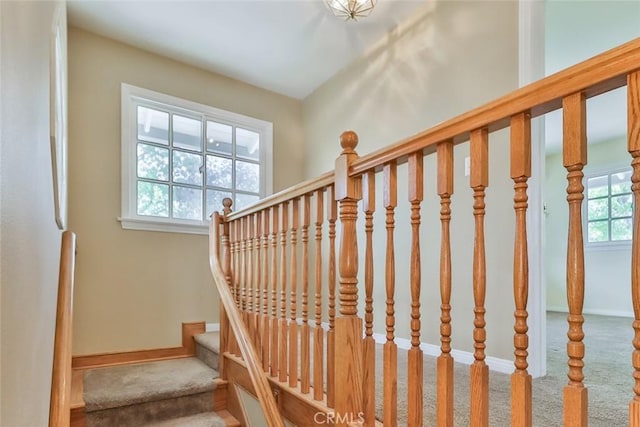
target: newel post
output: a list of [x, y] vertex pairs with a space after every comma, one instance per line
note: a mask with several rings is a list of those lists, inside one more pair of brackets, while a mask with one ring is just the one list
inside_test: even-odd
[[340, 314], [335, 321], [335, 369], [334, 373], [335, 389], [335, 426], [346, 426], [351, 423], [361, 421], [363, 416], [362, 363], [362, 341], [363, 321], [357, 314], [358, 288], [358, 256], [356, 226], [358, 200], [362, 198], [361, 177], [353, 178], [349, 176], [350, 166], [358, 157], [355, 151], [358, 141], [356, 133], [352, 131], [346, 131], [340, 135], [340, 142], [343, 150], [335, 164], [335, 199], [339, 205], [339, 218], [342, 230], [339, 257], [339, 288]]

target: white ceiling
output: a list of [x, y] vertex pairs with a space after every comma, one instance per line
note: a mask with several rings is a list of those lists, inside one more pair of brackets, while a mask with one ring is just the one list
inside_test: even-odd
[[159, 54], [249, 83], [259, 87], [296, 98], [302, 99], [360, 55], [397, 25], [426, 4], [428, 0], [380, 0], [370, 16], [359, 20], [346, 22], [333, 16], [321, 0], [290, 0], [286, 1], [260, 0], [156, 1], [152, 0], [110, 1], [73, 0], [68, 2], [69, 22], [73, 25]]

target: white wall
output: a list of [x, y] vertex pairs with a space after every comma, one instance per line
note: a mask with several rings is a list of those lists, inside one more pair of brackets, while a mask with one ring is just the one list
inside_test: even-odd
[[[306, 175], [311, 178], [331, 168], [340, 151], [338, 137], [343, 130], [353, 129], [360, 135], [358, 154], [363, 155], [425, 129], [515, 89], [518, 83], [518, 4], [514, 2], [490, 2], [457, 1], [430, 3], [410, 21], [397, 28], [356, 62], [331, 79], [303, 101], [305, 127]], [[487, 354], [511, 359], [513, 330], [512, 263], [513, 232], [512, 185], [508, 169], [508, 133], [502, 132], [491, 137], [490, 157], [491, 161], [490, 186], [487, 191]], [[453, 347], [465, 350], [472, 350], [473, 309], [471, 275], [473, 238], [472, 192], [463, 171], [463, 161], [468, 152], [468, 143], [455, 149], [456, 193], [453, 197], [452, 237], [454, 254], [453, 267]], [[439, 344], [439, 201], [435, 189], [435, 157], [430, 155], [425, 162], [425, 199], [423, 203], [422, 250], [422, 341]], [[396, 297], [397, 335], [406, 339], [409, 335], [409, 215], [407, 207], [406, 167], [400, 167], [398, 177], [399, 186], [396, 241], [397, 292]], [[376, 248], [374, 311], [376, 333], [384, 331], [384, 216], [381, 181], [379, 176], [374, 244]]]
[[48, 416], [57, 287], [60, 234], [54, 221], [53, 189], [49, 140], [49, 48], [53, 13], [57, 2], [20, 2], [2, 1], [0, 5], [1, 60], [0, 85], [2, 89], [1, 106], [2, 125], [1, 134], [0, 224], [1, 244], [1, 372], [0, 426], [43, 426], [47, 424]]
[[[567, 312], [566, 285], [566, 261], [568, 218], [568, 205], [566, 201], [566, 170], [562, 165], [562, 153], [550, 155], [546, 159], [546, 175], [545, 200], [547, 211], [545, 218], [545, 254], [547, 293], [547, 309]], [[633, 316], [630, 292], [631, 250], [630, 246], [613, 250], [601, 250], [589, 248], [585, 250], [585, 288], [584, 313]], [[605, 170], [610, 167], [616, 168], [630, 165], [630, 157], [626, 150], [626, 138], [618, 138], [588, 146], [588, 165], [584, 170], [585, 175]]]

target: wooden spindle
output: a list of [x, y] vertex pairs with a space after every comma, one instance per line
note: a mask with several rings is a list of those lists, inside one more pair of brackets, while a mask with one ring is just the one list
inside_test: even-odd
[[420, 331], [421, 327], [420, 314], [421, 268], [420, 239], [420, 225], [421, 219], [420, 206], [423, 199], [423, 156], [422, 152], [412, 154], [408, 156], [409, 184], [409, 201], [411, 205], [411, 212], [410, 217], [412, 230], [410, 264], [411, 315], [411, 347], [408, 352], [408, 399], [408, 425], [421, 425], [423, 416], [423, 353], [420, 347]]
[[[241, 305], [240, 300], [241, 300], [240, 277], [240, 253], [239, 230], [239, 226], [240, 222], [237, 220], [230, 222], [232, 239], [231, 241], [232, 247], [232, 263], [233, 265], [232, 272], [233, 294], [235, 303], [239, 310], [241, 309]], [[237, 343], [235, 334], [231, 342], [230, 352], [235, 355], [239, 355], [240, 353], [239, 347]]]
[[322, 227], [324, 219], [324, 189], [316, 191], [316, 220], [315, 224], [316, 228], [315, 233], [315, 299], [314, 316], [315, 320], [314, 339], [314, 356], [313, 377], [314, 391], [313, 395], [315, 400], [322, 400], [324, 396], [323, 385], [324, 344], [324, 332], [321, 325], [322, 315], [322, 292]]
[[340, 141], [343, 151], [335, 163], [335, 197], [339, 204], [339, 216], [342, 227], [339, 260], [340, 292], [340, 316], [335, 321], [335, 354], [334, 358], [335, 404], [335, 411], [342, 418], [337, 418], [335, 425], [341, 427], [358, 419], [362, 411], [362, 341], [363, 321], [357, 315], [358, 293], [358, 253], [356, 227], [357, 215], [357, 203], [361, 198], [361, 178], [349, 177], [350, 165], [358, 158], [355, 150], [358, 140], [357, 135], [350, 130], [341, 134]]
[[311, 195], [307, 194], [302, 197], [303, 207], [302, 238], [302, 301], [301, 308], [302, 312], [301, 341], [301, 373], [300, 380], [302, 393], [309, 393], [310, 389], [310, 329], [308, 321], [308, 297], [309, 275], [309, 254], [308, 248], [310, 217], [310, 213], [311, 209], [310, 205]]
[[336, 314], [335, 305], [336, 273], [336, 249], [335, 245], [336, 235], [337, 207], [337, 202], [335, 196], [335, 186], [330, 186], [327, 191], [328, 193], [327, 213], [328, 219], [329, 255], [328, 278], [328, 317], [329, 329], [327, 333], [327, 405], [333, 409], [335, 403], [335, 318]]
[[287, 265], [286, 261], [288, 225], [288, 202], [283, 202], [281, 206], [281, 214], [282, 223], [280, 237], [281, 242], [280, 249], [280, 314], [279, 331], [280, 335], [279, 348], [279, 380], [286, 383], [287, 379], [288, 364], [287, 362], [288, 342], [288, 327], [286, 313], [286, 309], [287, 301], [286, 297], [287, 281]]
[[262, 357], [262, 334], [261, 336], [262, 328], [261, 316], [262, 290], [262, 252], [261, 248], [262, 228], [261, 212], [257, 212], [254, 216], [254, 220], [255, 232], [254, 237], [255, 259], [255, 276], [254, 313], [255, 318], [254, 322], [255, 334], [255, 347], [259, 356]]
[[[231, 213], [232, 199], [226, 197], [223, 201], [223, 217], [221, 238], [221, 242], [222, 254], [221, 252], [222, 267], [227, 285], [232, 289], [231, 255], [230, 238], [229, 234], [230, 230], [228, 219], [228, 215]], [[230, 344], [229, 342], [231, 333], [230, 326], [224, 307], [221, 304], [220, 311], [220, 353], [221, 355], [228, 351]], [[224, 357], [220, 357], [220, 364], [219, 371], [222, 379], [227, 380], [227, 373], [224, 364]]]
[[489, 369], [485, 362], [485, 347], [486, 333], [485, 324], [486, 268], [484, 226], [485, 206], [485, 189], [488, 185], [488, 132], [486, 128], [472, 131], [470, 143], [471, 157], [471, 169], [470, 184], [474, 194], [473, 212], [475, 220], [475, 234], [473, 260], [474, 325], [474, 361], [470, 369], [470, 416], [471, 426], [487, 427], [489, 418], [488, 406], [489, 400]]
[[247, 321], [247, 285], [246, 281], [247, 277], [247, 237], [246, 216], [239, 219], [240, 228], [239, 232], [240, 244], [240, 263], [239, 267], [240, 271], [240, 283], [241, 295], [240, 299], [241, 303], [241, 313], [246, 325]]
[[272, 225], [271, 242], [271, 323], [271, 328], [270, 335], [271, 341], [270, 348], [271, 352], [270, 357], [270, 375], [273, 377], [278, 376], [278, 365], [279, 361], [278, 344], [278, 323], [277, 300], [277, 285], [278, 275], [277, 262], [278, 224], [279, 224], [278, 217], [279, 206], [275, 206], [271, 208]]
[[290, 265], [291, 277], [291, 288], [289, 334], [289, 386], [296, 387], [298, 383], [298, 362], [299, 330], [297, 320], [297, 271], [297, 254], [298, 250], [297, 245], [297, 240], [299, 217], [299, 198], [292, 200], [291, 240], [291, 261]]
[[564, 426], [587, 426], [588, 404], [587, 389], [583, 383], [584, 333], [582, 327], [584, 320], [582, 313], [584, 297], [584, 259], [582, 217], [582, 202], [584, 198], [583, 174], [582, 170], [587, 161], [586, 130], [586, 103], [584, 94], [578, 92], [563, 99], [563, 164], [568, 172], [567, 200], [569, 204], [569, 225], [567, 255], [567, 297], [569, 310], [568, 321], [569, 325], [567, 350], [569, 361], [568, 384], [563, 391], [564, 403], [563, 414]]
[[365, 336], [363, 344], [363, 358], [364, 362], [363, 371], [363, 408], [365, 417], [365, 424], [367, 427], [375, 425], [376, 398], [375, 393], [375, 382], [376, 378], [375, 365], [375, 341], [373, 337], [373, 300], [374, 278], [373, 241], [373, 217], [375, 210], [375, 171], [369, 171], [363, 175], [363, 208], [365, 219], [365, 233], [366, 237], [365, 256], [365, 270], [364, 274], [365, 286]]
[[255, 339], [256, 333], [255, 328], [254, 297], [254, 293], [253, 270], [254, 270], [253, 257], [254, 229], [254, 220], [252, 215], [246, 216], [247, 227], [247, 257], [246, 261], [247, 277], [247, 318], [248, 320], [247, 327], [249, 334], [249, 339], [255, 343]]
[[634, 333], [633, 345], [634, 349], [632, 358], [634, 385], [633, 390], [634, 394], [629, 406], [629, 427], [640, 427], [640, 71], [629, 74], [627, 82], [628, 122], [628, 150], [632, 157], [632, 163], [633, 173], [631, 179], [634, 202], [633, 229], [631, 260], [631, 290], [634, 315], [635, 319], [633, 323]]
[[451, 355], [451, 244], [450, 238], [451, 200], [454, 191], [453, 166], [453, 141], [447, 141], [437, 145], [437, 189], [440, 200], [441, 241], [440, 260], [440, 269], [441, 323], [440, 327], [441, 343], [441, 354], [437, 359], [437, 425], [444, 427], [453, 427], [454, 391], [454, 361]]
[[385, 426], [397, 426], [397, 347], [394, 340], [395, 336], [395, 246], [394, 242], [395, 220], [394, 212], [397, 205], [397, 167], [395, 161], [384, 165], [383, 169], [384, 191], [384, 206], [386, 210], [386, 229], [387, 233], [386, 242], [385, 278], [386, 300], [386, 342], [383, 348], [383, 402], [385, 403], [383, 417]]
[[262, 340], [262, 367], [265, 372], [269, 372], [270, 368], [269, 358], [270, 352], [270, 330], [269, 307], [269, 237], [270, 233], [269, 222], [269, 211], [265, 210], [261, 212], [262, 228], [262, 247], [263, 251], [262, 266], [262, 280], [263, 284], [262, 307], [262, 327], [261, 332]]
[[240, 292], [238, 280], [239, 278], [239, 253], [238, 230], [239, 221], [231, 221], [230, 224], [231, 239], [232, 261], [232, 278], [233, 294], [236, 306], [240, 309]]
[[516, 221], [515, 230], [513, 283], [515, 306], [514, 342], [515, 370], [511, 377], [511, 426], [532, 427], [532, 376], [527, 372], [528, 341], [527, 310], [528, 288], [528, 254], [526, 216], [528, 204], [527, 182], [531, 174], [531, 118], [529, 113], [521, 113], [511, 118], [511, 177], [514, 182], [514, 206]]

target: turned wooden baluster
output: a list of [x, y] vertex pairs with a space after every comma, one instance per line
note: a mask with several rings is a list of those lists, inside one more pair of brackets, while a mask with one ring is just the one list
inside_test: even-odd
[[262, 280], [263, 284], [262, 305], [262, 316], [261, 325], [262, 347], [261, 351], [262, 357], [262, 367], [265, 372], [269, 372], [270, 366], [269, 360], [270, 350], [270, 332], [269, 305], [269, 237], [270, 233], [269, 222], [269, 211], [265, 210], [261, 212], [262, 230], [262, 246], [264, 254], [262, 260]]
[[454, 391], [454, 361], [451, 355], [451, 307], [450, 303], [451, 293], [451, 244], [450, 240], [451, 200], [454, 191], [453, 168], [453, 145], [452, 140], [438, 144], [437, 149], [437, 189], [440, 199], [441, 240], [440, 261], [440, 267], [441, 323], [440, 327], [441, 343], [441, 354], [437, 359], [437, 425], [443, 427], [453, 427]]
[[290, 315], [289, 330], [289, 386], [296, 387], [298, 383], [298, 348], [299, 330], [297, 320], [297, 262], [297, 233], [299, 218], [299, 199], [297, 198], [292, 201], [291, 242], [291, 255], [290, 259], [291, 283]]
[[247, 238], [246, 217], [238, 219], [239, 225], [240, 253], [239, 263], [239, 280], [241, 292], [240, 300], [241, 302], [241, 312], [243, 320], [247, 325], [247, 281], [246, 283], [247, 275]]
[[305, 194], [302, 199], [303, 203], [303, 211], [302, 215], [303, 219], [302, 228], [302, 300], [301, 308], [302, 314], [301, 339], [301, 376], [300, 380], [302, 393], [309, 393], [310, 389], [310, 329], [308, 321], [308, 297], [309, 275], [309, 262], [308, 245], [309, 235], [308, 231], [310, 223], [310, 206], [311, 194]]
[[582, 183], [583, 175], [582, 169], [587, 162], [586, 129], [586, 103], [584, 94], [578, 92], [563, 99], [563, 164], [568, 172], [567, 200], [569, 204], [569, 222], [566, 277], [567, 281], [567, 297], [569, 310], [568, 321], [569, 325], [567, 351], [569, 359], [568, 385], [564, 389], [564, 401], [563, 416], [564, 426], [586, 426], [588, 422], [588, 394], [583, 382], [583, 359], [585, 350], [583, 341], [584, 335], [582, 327], [584, 320], [582, 313], [584, 297], [584, 259], [582, 217], [581, 213], [584, 187]]
[[362, 319], [357, 316], [358, 290], [358, 254], [356, 229], [357, 213], [357, 203], [361, 198], [361, 179], [349, 177], [350, 164], [358, 157], [355, 151], [358, 140], [357, 135], [350, 130], [341, 134], [340, 141], [343, 150], [335, 164], [335, 198], [339, 203], [339, 214], [342, 227], [339, 261], [340, 289], [340, 316], [335, 321], [335, 354], [334, 359], [335, 411], [338, 416], [335, 425], [341, 427], [358, 420], [362, 410], [362, 338], [363, 326]]
[[394, 296], [395, 292], [395, 257], [394, 234], [395, 224], [394, 211], [397, 204], [397, 167], [394, 161], [383, 166], [384, 194], [384, 206], [386, 210], [386, 228], [387, 232], [386, 247], [385, 281], [386, 291], [386, 342], [383, 348], [383, 402], [385, 403], [383, 416], [385, 426], [397, 426], [397, 347], [394, 340], [395, 326]]
[[252, 214], [245, 218], [247, 222], [247, 261], [246, 259], [247, 279], [247, 321], [248, 319], [247, 327], [249, 334], [249, 338], [254, 344], [256, 335], [255, 331], [254, 294], [253, 269], [254, 265], [253, 260], [254, 224], [254, 220]]
[[479, 129], [471, 132], [470, 148], [471, 152], [471, 170], [470, 183], [474, 193], [474, 201], [475, 233], [473, 263], [474, 324], [474, 361], [470, 369], [470, 416], [471, 426], [488, 427], [489, 379], [489, 369], [485, 362], [485, 341], [486, 337], [485, 320], [486, 271], [484, 225], [485, 207], [485, 189], [488, 185], [488, 129]]
[[408, 399], [408, 425], [421, 425], [423, 416], [423, 353], [420, 347], [420, 330], [421, 326], [420, 317], [421, 266], [420, 241], [420, 223], [421, 219], [420, 206], [423, 199], [423, 156], [422, 152], [412, 154], [408, 156], [409, 199], [411, 206], [411, 213], [410, 217], [412, 230], [410, 266], [411, 312], [411, 347], [408, 352]]
[[233, 268], [231, 273], [232, 277], [233, 294], [236, 306], [240, 309], [240, 302], [239, 275], [239, 253], [238, 230], [238, 220], [230, 222], [231, 243], [232, 261]]
[[278, 323], [277, 300], [277, 281], [278, 277], [277, 260], [278, 220], [278, 216], [279, 206], [271, 207], [272, 224], [271, 245], [271, 283], [272, 287], [271, 296], [271, 327], [270, 336], [271, 340], [270, 347], [271, 352], [270, 357], [271, 362], [270, 367], [270, 375], [273, 377], [278, 376], [278, 364], [279, 360], [278, 347]]
[[365, 217], [365, 232], [366, 236], [365, 259], [365, 270], [364, 274], [365, 286], [365, 336], [363, 344], [363, 408], [365, 416], [365, 426], [375, 426], [375, 379], [376, 374], [375, 369], [375, 341], [373, 337], [373, 300], [374, 278], [373, 241], [373, 217], [375, 210], [375, 172], [369, 171], [363, 175], [363, 209]]
[[261, 213], [259, 212], [254, 215], [255, 231], [254, 239], [255, 257], [255, 277], [254, 312], [255, 320], [254, 319], [255, 336], [255, 347], [259, 356], [261, 356], [262, 343], [261, 326], [262, 280], [261, 268], [262, 264], [262, 259], [261, 242], [262, 232]]
[[632, 299], [635, 319], [633, 323], [634, 333], [633, 344], [634, 348], [632, 360], [634, 370], [633, 374], [634, 380], [634, 396], [629, 405], [629, 426], [634, 427], [640, 427], [640, 72], [633, 72], [628, 77], [628, 150], [632, 157], [632, 164], [633, 172], [631, 180], [634, 200], [633, 233], [631, 267], [631, 283]]
[[[222, 268], [225, 275], [225, 279], [229, 287], [232, 289], [231, 251], [229, 235], [230, 231], [229, 223], [226, 219], [231, 212], [232, 200], [226, 197], [223, 201], [223, 216], [221, 240], [221, 244], [222, 252], [221, 256], [222, 262]], [[230, 325], [224, 308], [221, 304], [220, 311], [220, 354], [222, 355], [229, 350], [230, 346], [231, 334]], [[220, 357], [220, 367], [219, 371], [223, 380], [227, 380], [227, 373], [224, 367], [224, 357]]]
[[327, 205], [329, 247], [328, 286], [328, 317], [329, 329], [327, 333], [327, 405], [334, 408], [335, 400], [335, 313], [336, 262], [335, 240], [336, 236], [337, 202], [335, 196], [335, 186], [330, 186], [327, 190], [327, 195], [328, 201]]
[[281, 206], [282, 212], [282, 218], [280, 256], [280, 315], [279, 330], [280, 334], [279, 347], [279, 379], [282, 383], [287, 381], [287, 359], [288, 329], [286, 313], [287, 297], [286, 299], [287, 279], [287, 267], [286, 260], [288, 224], [288, 202], [283, 202]]
[[516, 219], [515, 232], [513, 282], [515, 305], [514, 344], [515, 370], [511, 377], [511, 426], [532, 427], [532, 376], [527, 372], [528, 341], [527, 310], [528, 288], [528, 256], [526, 214], [528, 205], [527, 182], [531, 174], [531, 118], [529, 113], [521, 113], [511, 118], [511, 177], [514, 182], [514, 207]]
[[315, 240], [316, 244], [315, 249], [315, 303], [314, 316], [315, 320], [314, 341], [314, 358], [313, 377], [314, 391], [313, 395], [315, 400], [322, 400], [324, 396], [323, 385], [324, 342], [324, 332], [321, 325], [322, 315], [322, 292], [322, 231], [324, 208], [324, 189], [316, 191], [316, 224]]
[[[240, 281], [240, 254], [239, 231], [239, 220], [230, 222], [231, 238], [232, 260], [233, 267], [232, 272], [233, 294], [236, 305], [240, 311], [241, 305], [240, 300], [241, 298]], [[240, 355], [240, 350], [234, 335], [232, 342], [231, 340], [230, 352], [235, 355]]]

